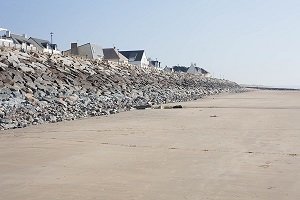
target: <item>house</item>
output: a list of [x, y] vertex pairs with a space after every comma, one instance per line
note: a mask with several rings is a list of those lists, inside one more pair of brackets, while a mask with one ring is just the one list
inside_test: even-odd
[[161, 62], [160, 62], [156, 60], [155, 61], [150, 59], [149, 60], [149, 65], [150, 67], [159, 68], [161, 67]]
[[173, 72], [173, 68], [170, 68], [166, 66], [163, 70], [167, 72]]
[[197, 68], [195, 63], [192, 63], [190, 67], [181, 66], [179, 65], [171, 67], [171, 68], [166, 67], [165, 66], [164, 71], [172, 72], [170, 71], [176, 72], [189, 73], [193, 74], [197, 74], [201, 75], [205, 77], [212, 77], [210, 73], [204, 69], [199, 67], [198, 66]]
[[196, 68], [196, 63], [191, 63], [191, 66], [188, 68], [187, 73], [197, 74], [201, 74], [201, 68], [197, 67]]
[[188, 68], [184, 66], [182, 66], [176, 65], [178, 66], [173, 66], [172, 69], [174, 72], [182, 72], [186, 73], [188, 70]]
[[45, 53], [61, 54], [61, 52], [57, 50], [57, 44], [51, 44], [49, 41], [41, 39], [30, 37], [28, 40], [32, 45], [36, 47], [38, 51], [47, 52]]
[[128, 63], [128, 59], [115, 48], [104, 48], [103, 51], [104, 56], [104, 60], [105, 60], [121, 63]]
[[120, 51], [121, 54], [127, 58], [129, 63], [135, 65], [143, 67], [147, 67], [149, 66], [149, 62], [147, 58], [144, 50], [136, 50], [132, 51]]
[[98, 59], [102, 60], [104, 55], [103, 52], [103, 50], [101, 46], [95, 44], [87, 43], [80, 46], [77, 45], [77, 43], [71, 43], [71, 49], [64, 51], [63, 52], [64, 55], [73, 55], [82, 57], [92, 59]]
[[196, 67], [196, 63], [192, 63], [190, 67], [188, 68], [187, 73], [198, 74], [202, 75], [206, 77], [211, 77], [211, 74], [209, 72], [202, 68], [198, 67]]
[[19, 35], [17, 34], [11, 34], [11, 38], [15, 44], [20, 45], [21, 47], [21, 49], [26, 50], [34, 50], [38, 49], [33, 45], [33, 43], [29, 41], [29, 40], [26, 36], [26, 34]]
[[0, 27], [0, 31], [6, 31], [6, 33], [5, 34], [0, 36], [0, 46], [13, 47], [11, 48], [21, 49], [26, 51], [27, 50], [31, 51], [32, 50], [36, 50], [36, 49], [26, 36], [25, 34], [20, 35], [16, 34], [12, 34], [9, 30], [1, 28]]
[[15, 44], [20, 44], [20, 45], [24, 44], [29, 46], [32, 45], [33, 47], [33, 45], [28, 39], [25, 34], [20, 35], [16, 34], [10, 34], [11, 39], [12, 39]]
[[10, 31], [6, 30], [8, 29], [0, 28], [0, 33], [3, 32], [4, 32], [6, 33], [2, 35], [1, 33], [0, 37], [0, 41], [1, 45], [0, 43], [1, 46], [5, 46], [5, 44], [10, 45], [8, 44], [13, 44], [13, 42], [11, 38], [10, 37]]

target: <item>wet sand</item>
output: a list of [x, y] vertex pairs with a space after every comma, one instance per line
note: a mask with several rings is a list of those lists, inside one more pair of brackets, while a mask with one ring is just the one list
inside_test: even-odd
[[192, 102], [181, 103], [184, 109], [146, 110], [137, 110], [110, 116], [37, 126], [0, 132], [0, 200], [75, 199], [143, 199], [147, 200], [174, 199], [193, 199], [226, 200], [241, 199], [246, 200], [279, 199], [300, 199], [300, 92], [284, 91], [255, 91], [246, 93], [215, 96]]

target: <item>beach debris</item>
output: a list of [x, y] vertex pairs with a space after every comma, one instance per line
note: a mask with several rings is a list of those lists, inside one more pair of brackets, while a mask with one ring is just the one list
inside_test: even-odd
[[138, 105], [134, 107], [135, 109], [140, 110], [148, 108], [151, 108], [151, 105]]
[[167, 105], [162, 108], [167, 109], [175, 109], [184, 108], [180, 105], [171, 106], [173, 105], [171, 105]]
[[291, 153], [287, 155], [290, 155], [288, 156], [296, 157], [298, 155], [294, 153]]
[[261, 165], [258, 167], [265, 168], [269, 168], [271, 166], [267, 164], [263, 164], [265, 165]]
[[171, 108], [175, 109], [179, 109], [183, 108], [182, 105], [176, 105]]

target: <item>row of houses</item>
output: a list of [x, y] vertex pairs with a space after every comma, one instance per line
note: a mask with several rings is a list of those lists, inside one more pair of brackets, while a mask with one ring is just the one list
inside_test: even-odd
[[5, 46], [18, 48], [26, 50], [34, 50], [49, 53], [60, 54], [61, 52], [57, 50], [57, 45], [51, 43], [47, 40], [40, 39], [32, 37], [27, 38], [26, 34], [18, 35], [20, 34], [12, 34], [10, 31], [6, 29], [0, 28], [0, 32], [5, 31], [5, 34], [0, 36], [0, 46]]
[[[71, 43], [70, 49], [63, 51], [59, 51], [57, 48], [57, 44], [52, 43], [47, 40], [33, 37], [27, 37], [26, 34], [18, 35], [20, 34], [13, 34], [7, 29], [0, 28], [0, 32], [5, 32], [5, 34], [0, 34], [0, 46], [4, 46], [13, 47], [25, 50], [31, 50], [49, 53], [76, 56], [91, 59], [107, 60], [108, 61], [126, 64], [131, 64], [136, 65], [142, 67], [152, 67], [156, 68], [161, 69], [161, 62], [157, 60], [153, 60], [147, 57], [145, 50], [137, 50], [121, 51], [115, 47], [111, 48], [103, 48], [99, 45], [88, 43], [81, 45], [76, 44], [78, 43]], [[174, 66], [170, 68], [166, 67], [164, 69], [165, 71], [169, 71], [187, 73], [200, 74], [207, 77], [211, 77], [211, 74], [204, 69], [196, 66], [193, 62], [190, 67], [180, 66]]]
[[212, 77], [212, 76], [209, 72], [204, 69], [200, 67], [197, 67], [196, 63], [191, 63], [191, 66], [190, 67], [182, 66], [179, 65], [175, 66], [168, 68], [170, 67], [165, 67], [164, 70], [169, 72], [173, 72], [186, 73], [197, 74], [201, 75], [205, 77]]
[[131, 64], [143, 67], [151, 67], [160, 68], [160, 62], [156, 60], [155, 61], [147, 58], [145, 50], [140, 50], [120, 51], [114, 47], [112, 48], [103, 48], [99, 45], [88, 43], [78, 46], [78, 43], [71, 43], [71, 49], [64, 51], [59, 51], [57, 48], [57, 44], [50, 43], [48, 40], [31, 37], [28, 38], [25, 34], [20, 35], [16, 34], [12, 34], [9, 30], [1, 28], [0, 32], [3, 31], [6, 33], [0, 36], [0, 46], [5, 46], [18, 48], [26, 50], [35, 50], [48, 53], [57, 54], [70, 55], [77, 56], [85, 58], [94, 59], [105, 60], [114, 62]]
[[78, 46], [78, 44], [76, 43], [71, 43], [71, 48], [68, 50], [62, 52], [62, 54], [67, 55], [71, 55], [83, 57], [91, 59], [95, 59], [106, 60], [114, 62], [137, 65], [137, 66], [146, 67], [155, 67], [160, 68], [160, 62], [150, 60], [146, 55], [145, 50], [143, 50], [119, 51], [121, 50], [114, 48], [116, 47], [110, 48], [102, 48], [101, 46], [94, 44], [88, 43]]

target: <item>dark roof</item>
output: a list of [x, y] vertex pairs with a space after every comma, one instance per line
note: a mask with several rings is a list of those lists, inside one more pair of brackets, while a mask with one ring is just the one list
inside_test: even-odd
[[184, 66], [173, 66], [172, 69], [176, 72], [187, 72], [188, 68]]
[[47, 44], [50, 46], [48, 47], [52, 47], [51, 44], [48, 40], [39, 39], [37, 38], [32, 38], [31, 36], [31, 39], [35, 41], [41, 48], [47, 48]]
[[195, 67], [196, 71], [201, 73], [202, 74], [209, 74], [207, 73], [209, 72], [204, 69], [199, 67]]
[[197, 67], [194, 67], [196, 71], [201, 73], [201, 68]]
[[105, 48], [107, 49], [103, 49], [104, 59], [108, 59], [106, 60], [113, 59], [117, 59], [119, 58], [115, 49], [113, 48]]
[[144, 50], [136, 50], [132, 51], [118, 51], [123, 55], [130, 61], [141, 61], [142, 57], [144, 53]]
[[104, 50], [103, 48], [104, 59], [109, 60], [113, 60], [118, 59], [122, 60], [126, 60], [128, 59], [114, 48], [105, 48]]
[[201, 73], [204, 74], [208, 74], [209, 72], [202, 68], [199, 69], [201, 69]]
[[197, 73], [206, 74], [210, 73], [204, 69], [199, 67], [192, 66], [188, 68], [187, 67], [187, 72], [190, 68], [194, 68]]
[[164, 69], [166, 71], [170, 71], [168, 72], [172, 71], [172, 68], [170, 68], [166, 66]]
[[27, 38], [21, 35], [13, 34], [11, 34], [11, 37], [14, 42], [20, 44], [24, 43], [29, 44], [31, 44], [30, 40], [29, 42]]

